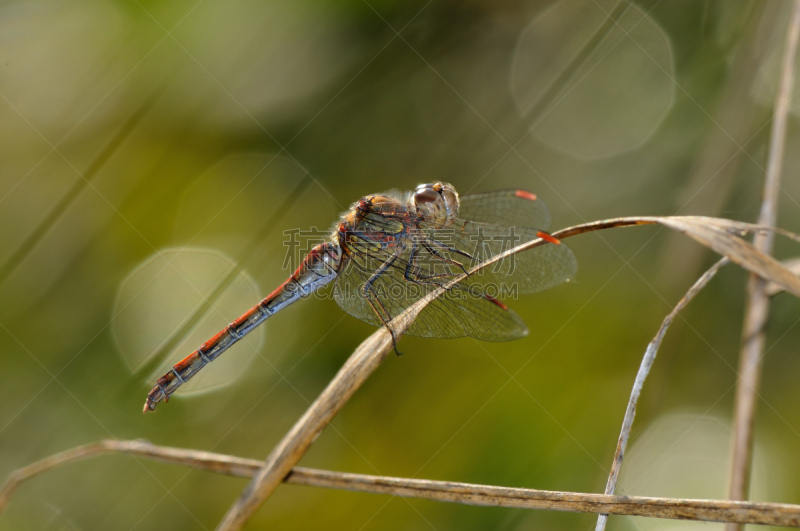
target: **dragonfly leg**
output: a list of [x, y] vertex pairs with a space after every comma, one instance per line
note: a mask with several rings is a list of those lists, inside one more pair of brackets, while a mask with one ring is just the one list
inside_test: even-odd
[[422, 275], [420, 272], [420, 266], [418, 256], [418, 245], [422, 245], [431, 255], [440, 260], [460, 268], [465, 275], [469, 276], [469, 272], [462, 263], [443, 255], [438, 251], [434, 247], [462, 255], [473, 261], [478, 262], [475, 258], [468, 253], [446, 245], [436, 240], [425, 234], [420, 234], [414, 244], [409, 262], [409, 267], [406, 268], [406, 274], [405, 278], [410, 281], [431, 283], [441, 286], [441, 283], [429, 281], [443, 278], [452, 277], [452, 273], [442, 274]]
[[[404, 247], [399, 247], [371, 276], [365, 283], [361, 289], [362, 294], [369, 303], [374, 311], [391, 335], [393, 346], [395, 351], [398, 356], [402, 354], [397, 348], [397, 342], [393, 331], [388, 323], [392, 317], [383, 304], [377, 294], [374, 290], [373, 285], [378, 279], [383, 274], [393, 265], [403, 251]], [[372, 299], [374, 297], [380, 308], [386, 316], [385, 319]], [[369, 296], [371, 293], [372, 297]]]
[[[422, 241], [429, 246], [432, 244], [440, 249], [463, 256], [474, 262], [480, 262], [480, 260], [466, 252], [451, 246], [445, 244], [429, 236], [425, 235]], [[430, 250], [433, 255], [445, 260], [450, 260], [441, 256], [431, 248]], [[459, 262], [453, 261], [454, 263], [459, 265], [466, 274], [467, 272], [463, 265]]]
[[418, 261], [418, 257], [419, 247], [416, 241], [413, 243], [409, 258], [404, 273], [404, 277], [407, 281], [415, 283], [425, 282], [420, 273], [420, 265]]
[[[428, 242], [423, 240], [422, 245], [433, 255], [441, 260], [457, 266], [462, 270], [464, 274], [469, 275], [468, 271], [461, 262], [451, 259], [447, 257], [443, 256], [432, 247]], [[454, 252], [458, 252], [466, 256], [472, 260], [475, 260], [471, 256], [466, 253], [462, 253], [456, 249], [453, 249]], [[450, 248], [444, 247], [448, 250], [452, 250]], [[439, 243], [434, 240], [430, 240], [437, 243]]]
[[[410, 282], [418, 284], [422, 283], [429, 284], [433, 284], [440, 287], [444, 286], [440, 282], [436, 282], [436, 280], [441, 278], [452, 277], [452, 274], [443, 274], [425, 275], [421, 274], [421, 267], [419, 261], [419, 247], [417, 242], [413, 242], [412, 250], [404, 273], [404, 278]], [[426, 244], [422, 244], [429, 250], [431, 250]], [[439, 256], [439, 258], [444, 259], [443, 257]]]

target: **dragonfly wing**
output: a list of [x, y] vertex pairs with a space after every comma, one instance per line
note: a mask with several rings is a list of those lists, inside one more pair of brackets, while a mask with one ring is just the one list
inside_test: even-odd
[[[377, 249], [365, 243], [349, 242], [345, 247], [346, 258], [340, 268], [333, 292], [337, 304], [348, 313], [372, 325], [382, 326], [381, 320], [364, 294], [364, 287], [376, 271], [388, 260], [392, 258], [392, 253], [382, 249]], [[373, 282], [370, 296], [377, 296], [379, 300], [371, 299], [383, 310], [382, 317], [387, 321], [401, 313], [409, 305], [420, 297], [406, 291], [400, 265], [409, 253], [403, 253], [396, 262]]]
[[[573, 277], [577, 270], [577, 262], [571, 250], [564, 244], [546, 243], [535, 248], [510, 255], [477, 271], [465, 280], [464, 284], [475, 289], [480, 285], [484, 293], [500, 299], [522, 294], [538, 292], [555, 286]], [[443, 229], [426, 229], [426, 223], [420, 223], [424, 234], [435, 242], [436, 247], [445, 257], [461, 262], [467, 270], [519, 245], [539, 238], [539, 230], [518, 226], [506, 226], [456, 219], [451, 226]]]
[[[528, 329], [518, 315], [504, 306], [476, 291], [469, 292], [467, 286], [457, 285], [426, 306], [406, 333], [418, 337], [455, 338], [468, 336], [487, 341], [505, 341], [525, 336]], [[334, 297], [340, 307], [352, 315], [372, 325], [382, 326], [382, 322], [363, 293], [363, 288], [377, 270], [392, 257], [392, 252], [373, 248], [366, 244], [348, 244], [348, 260], [342, 267], [334, 288]], [[385, 320], [391, 320], [437, 287], [434, 283], [406, 280], [405, 274], [411, 255], [410, 249], [406, 249], [386, 271], [373, 280], [372, 289], [367, 296], [373, 301]], [[443, 273], [442, 267], [434, 267], [423, 254], [418, 261], [419, 269], [416, 273], [416, 279], [436, 275], [444, 275], [436, 281], [444, 283], [460, 272]]]
[[[486, 341], [507, 341], [523, 337], [528, 334], [528, 329], [523, 320], [513, 311], [498, 301], [471, 290], [463, 284], [457, 284], [432, 302], [420, 313], [409, 331], [410, 335], [425, 337], [437, 337], [454, 338], [467, 336]], [[448, 323], [447, 327], [443, 329], [441, 322]]]
[[[445, 243], [450, 242], [449, 256], [463, 261], [466, 257], [458, 257], [457, 251], [465, 252], [475, 259], [469, 262], [473, 266], [513, 247], [538, 238], [540, 230], [547, 229], [552, 221], [547, 205], [534, 194], [523, 190], [508, 190], [471, 195], [460, 198], [459, 217], [450, 227], [438, 230], [425, 230], [426, 233]], [[481, 270], [464, 283], [471, 285], [483, 284], [486, 292], [500, 298], [545, 290], [572, 278], [577, 270], [577, 262], [571, 250], [563, 243], [559, 245], [548, 244], [510, 256]], [[435, 222], [427, 224], [423, 217], [420, 227], [435, 226]]]
[[465, 196], [459, 199], [459, 217], [468, 220], [502, 226], [513, 226], [535, 228], [541, 230], [545, 230], [551, 225], [551, 216], [548, 208], [544, 202], [531, 193], [523, 190], [506, 190]]

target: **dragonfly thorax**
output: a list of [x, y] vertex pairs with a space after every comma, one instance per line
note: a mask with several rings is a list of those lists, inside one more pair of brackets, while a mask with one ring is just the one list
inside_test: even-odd
[[435, 228], [444, 228], [450, 225], [457, 216], [459, 207], [459, 201], [458, 194], [452, 185], [445, 183], [437, 182], [439, 183], [428, 183], [419, 185], [415, 190], [413, 200], [416, 207], [420, 214], [425, 214], [428, 219], [437, 222], [438, 226]]

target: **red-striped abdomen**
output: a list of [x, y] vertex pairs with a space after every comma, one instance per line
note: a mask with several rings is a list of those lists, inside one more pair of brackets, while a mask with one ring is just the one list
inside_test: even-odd
[[335, 279], [341, 262], [341, 248], [336, 244], [327, 242], [317, 246], [310, 251], [298, 268], [288, 279], [258, 304], [246, 312], [206, 342], [197, 350], [179, 362], [168, 372], [160, 378], [148, 394], [144, 408], [144, 412], [155, 410], [158, 402], [167, 400], [184, 383], [190, 379], [201, 369], [273, 314]]

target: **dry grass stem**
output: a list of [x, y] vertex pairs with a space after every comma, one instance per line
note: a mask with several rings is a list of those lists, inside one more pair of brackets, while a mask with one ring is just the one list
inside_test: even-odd
[[[605, 492], [609, 495], [614, 494], [618, 480], [623, 458], [626, 450], [636, 412], [636, 405], [646, 379], [654, 362], [664, 336], [671, 323], [678, 314], [707, 284], [716, 274], [718, 270], [729, 262], [729, 258], [725, 257], [717, 262], [698, 279], [666, 317], [653, 340], [649, 343], [635, 379], [624, 418]], [[608, 514], [601, 514], [598, 519], [595, 531], [604, 531], [607, 523]]]
[[240, 529], [249, 518], [276, 489], [310, 447], [313, 442], [366, 379], [374, 372], [392, 349], [392, 338], [388, 331], [382, 328], [365, 340], [347, 361], [326, 388], [270, 454], [255, 474], [247, 487], [219, 524], [218, 529]]
[[[735, 403], [730, 481], [728, 495], [731, 500], [747, 500], [750, 478], [756, 403], [759, 390], [765, 333], [769, 310], [768, 279], [751, 274], [748, 283], [748, 301], [746, 307]], [[762, 202], [758, 223], [763, 226], [774, 226], [777, 218], [777, 206], [789, 108], [791, 98], [798, 39], [800, 35], [800, 0], [794, 0], [792, 10], [776, 98]], [[771, 254], [773, 235], [757, 233], [754, 237], [754, 247], [766, 255]], [[732, 531], [744, 529], [742, 525], [729, 524], [726, 529]]]
[[[619, 496], [510, 488], [450, 482], [363, 475], [294, 467], [281, 481], [292, 484], [433, 500], [471, 505], [639, 516], [657, 518], [720, 522], [731, 522], [794, 527], [800, 527], [800, 506], [784, 504]], [[124, 441], [106, 440], [62, 452], [15, 471], [0, 492], [0, 513], [8, 504], [11, 497], [22, 482], [42, 473], [78, 460], [110, 453], [125, 453], [168, 463], [184, 465], [216, 473], [238, 477], [252, 477], [261, 470], [261, 461], [201, 451], [158, 446], [145, 441]]]
[[[379, 329], [358, 347], [328, 386], [265, 460], [263, 467], [253, 478], [217, 527], [217, 531], [232, 531], [240, 529], [275, 490], [291, 469], [297, 464], [316, 438], [361, 385], [385, 358], [392, 348], [392, 338], [386, 329]], [[597, 230], [640, 225], [661, 224], [684, 233], [750, 271], [776, 283], [786, 290], [800, 297], [800, 279], [772, 258], [759, 251], [739, 237], [739, 233], [765, 230], [765, 228], [717, 218], [684, 216], [680, 217], [636, 217], [618, 218], [578, 225], [553, 233], [554, 237], [562, 239]], [[395, 340], [400, 338], [428, 303], [468, 276], [462, 274], [423, 297], [390, 323]], [[549, 243], [542, 239], [536, 239], [499, 254], [471, 268], [467, 274], [473, 274], [511, 255]]]
[[[800, 257], [790, 259], [781, 261], [782, 265], [794, 274], [800, 277]], [[771, 281], [767, 283], [766, 292], [770, 297], [778, 294], [784, 291], [780, 286]]]

